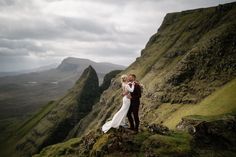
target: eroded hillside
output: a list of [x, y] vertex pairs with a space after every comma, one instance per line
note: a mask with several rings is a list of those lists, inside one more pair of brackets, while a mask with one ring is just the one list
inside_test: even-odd
[[[146, 46], [141, 53], [142, 55], [122, 73], [135, 73], [140, 82], [144, 83], [145, 87], [142, 99], [142, 106], [140, 111], [142, 124], [153, 122], [159, 123], [161, 122], [173, 129], [180, 122], [180, 118], [176, 121], [168, 121], [172, 114], [184, 106], [190, 106], [194, 107], [199, 105], [211, 94], [235, 78], [236, 74], [236, 21], [234, 17], [236, 13], [236, 3], [232, 3], [210, 8], [193, 10], [167, 14], [162, 24], [157, 33], [152, 36]], [[99, 129], [104, 122], [119, 108], [121, 102], [119, 76], [118, 76], [109, 89], [105, 91], [100, 100], [100, 103], [96, 104], [93, 111], [83, 120], [87, 127], [82, 127], [79, 132], [85, 131], [86, 134], [90, 130]], [[204, 113], [208, 115], [228, 113], [232, 108], [236, 108], [235, 104], [228, 104], [232, 105], [231, 109], [214, 112], [210, 109]], [[185, 111], [185, 114], [179, 113], [184, 116], [192, 113]], [[86, 119], [96, 119], [92, 121]], [[193, 113], [198, 115], [198, 112]]]

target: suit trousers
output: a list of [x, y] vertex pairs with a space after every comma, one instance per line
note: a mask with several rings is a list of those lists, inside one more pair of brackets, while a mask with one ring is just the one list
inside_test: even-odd
[[134, 130], [138, 131], [140, 121], [139, 120], [139, 110], [140, 102], [133, 102], [131, 101], [130, 107], [127, 114], [128, 119], [130, 124], [130, 128]]

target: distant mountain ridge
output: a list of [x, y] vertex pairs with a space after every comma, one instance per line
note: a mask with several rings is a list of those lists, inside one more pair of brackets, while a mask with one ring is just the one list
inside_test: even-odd
[[78, 71], [83, 71], [84, 69], [90, 65], [93, 66], [98, 73], [107, 73], [111, 71], [111, 69], [115, 70], [116, 69], [123, 69], [126, 67], [124, 66], [115, 64], [104, 62], [95, 62], [91, 60], [87, 59], [80, 58], [68, 57], [69, 58], [65, 58], [62, 62], [57, 68], [59, 70], [63, 71], [67, 70]]
[[11, 76], [15, 76], [17, 75], [30, 73], [34, 72], [38, 72], [47, 70], [56, 68], [58, 65], [59, 64], [54, 63], [56, 64], [51, 64], [43, 66], [37, 67], [39, 68], [28, 69], [17, 71], [2, 72], [1, 70], [0, 75], [0, 77]]

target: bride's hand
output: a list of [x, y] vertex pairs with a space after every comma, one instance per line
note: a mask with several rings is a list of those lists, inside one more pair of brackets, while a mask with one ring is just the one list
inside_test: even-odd
[[122, 96], [128, 95], [130, 93], [126, 92], [122, 92]]

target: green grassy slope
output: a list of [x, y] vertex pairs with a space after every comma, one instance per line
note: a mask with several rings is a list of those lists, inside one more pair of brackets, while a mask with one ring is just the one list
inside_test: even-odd
[[[20, 120], [18, 120], [18, 124], [16, 119], [15, 119], [12, 121], [16, 123], [11, 124], [11, 127], [8, 126], [8, 129], [12, 132], [7, 132], [6, 130], [5, 134], [2, 134], [3, 136], [1, 141], [5, 141], [4, 143], [2, 142], [0, 146], [1, 149], [0, 154], [2, 156], [8, 156], [14, 152], [15, 152], [15, 148], [11, 146], [15, 146], [16, 141], [20, 140], [24, 136], [35, 126], [36, 126], [38, 122], [50, 112], [55, 105], [56, 103], [52, 101], [51, 101], [41, 109], [34, 115], [30, 118], [31, 119], [26, 120], [22, 125]], [[6, 124], [2, 124], [5, 126], [6, 126]]]
[[[219, 89], [204, 99], [199, 103], [194, 105], [188, 104], [183, 105], [179, 104], [162, 104], [157, 110], [153, 111], [158, 114], [158, 113], [162, 114], [161, 118], [165, 117], [165, 119], [162, 119], [164, 125], [165, 125], [172, 129], [175, 129], [176, 125], [180, 122], [183, 117], [190, 115], [199, 115], [208, 116], [219, 115], [228, 113], [232, 113], [236, 112], [236, 99], [235, 95], [236, 91], [236, 79], [235, 79], [230, 82]], [[153, 122], [156, 123], [160, 123], [160, 119], [156, 118]], [[172, 113], [168, 112], [166, 112], [172, 109]]]

